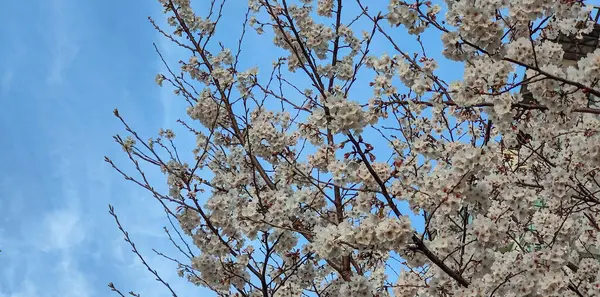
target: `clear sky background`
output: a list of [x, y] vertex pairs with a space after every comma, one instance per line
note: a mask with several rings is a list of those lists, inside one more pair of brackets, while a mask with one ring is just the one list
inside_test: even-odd
[[[182, 297], [208, 293], [177, 277], [174, 265], [152, 253], [152, 248], [167, 252], [173, 250], [161, 228], [168, 223], [160, 206], [142, 189], [126, 181], [102, 160], [105, 154], [121, 165], [129, 164], [121, 149], [112, 142], [111, 136], [124, 131], [111, 111], [117, 107], [130, 124], [145, 138], [155, 136], [160, 127], [174, 128], [180, 136], [184, 131], [174, 121], [185, 113], [185, 104], [167, 88], [159, 88], [154, 81], [156, 73], [165, 70], [151, 43], [155, 42], [172, 66], [180, 59], [187, 60], [189, 55], [173, 46], [155, 31], [147, 20], [150, 15], [160, 23], [164, 23], [160, 5], [155, 1], [122, 1], [25, 0], [8, 2], [0, 13], [0, 23], [5, 29], [0, 35], [0, 87], [0, 123], [3, 127], [0, 160], [0, 250], [0, 297], [92, 297], [110, 295], [107, 284], [110, 280], [124, 292], [132, 290], [146, 297], [165, 296], [169, 293], [150, 274], [130, 250], [108, 213], [108, 203], [114, 205], [122, 223], [146, 259]], [[259, 37], [250, 30], [244, 45], [246, 56], [241, 62], [242, 69], [259, 65], [262, 73], [270, 73], [271, 61], [283, 53], [272, 46], [270, 34]], [[217, 31], [225, 46], [236, 47], [247, 0], [232, 0], [227, 3], [225, 16]], [[397, 43], [410, 53], [419, 51], [419, 45], [400, 28], [391, 32]], [[441, 61], [440, 75], [458, 77], [462, 72], [459, 65]], [[424, 34], [423, 41], [439, 57], [441, 46], [438, 35]], [[364, 102], [372, 95], [369, 87], [355, 87], [350, 99]], [[393, 53], [387, 44], [376, 38], [370, 54]], [[154, 169], [150, 175], [153, 185], [164, 186], [164, 178]], [[371, 12], [386, 8], [388, 2], [382, 1], [376, 6], [370, 3]], [[189, 156], [190, 147], [179, 150]], [[307, 79], [294, 79], [294, 83], [301, 83]]]
[[[0, 14], [0, 98], [0, 120], [2, 140], [0, 165], [0, 297], [84, 297], [111, 296], [106, 283], [112, 282], [125, 293], [132, 290], [146, 297], [170, 295], [150, 274], [130, 250], [108, 213], [108, 203], [114, 205], [122, 223], [146, 259], [181, 296], [208, 296], [213, 295], [177, 277], [174, 265], [152, 253], [151, 247], [166, 252], [173, 251], [161, 227], [168, 223], [160, 205], [142, 189], [126, 181], [102, 160], [106, 154], [118, 164], [127, 164], [124, 153], [112, 141], [112, 135], [124, 131], [112, 112], [117, 107], [130, 125], [146, 138], [155, 136], [159, 128], [179, 127], [174, 121], [185, 113], [185, 105], [166, 88], [161, 89], [154, 82], [155, 74], [164, 70], [152, 44], [156, 42], [166, 59], [175, 64], [180, 59], [187, 60], [188, 55], [175, 48], [153, 29], [146, 17], [150, 16], [164, 24], [160, 5], [155, 1], [8, 0]], [[264, 66], [262, 73], [268, 73], [273, 60], [280, 51], [273, 49], [269, 35], [259, 39], [250, 31], [245, 47], [247, 56], [241, 67]], [[229, 1], [224, 20], [219, 28], [226, 46], [235, 46], [240, 32], [241, 17], [245, 9], [246, 0]], [[394, 35], [403, 47], [417, 51], [418, 45], [399, 28]], [[165, 179], [154, 169], [150, 177], [154, 185], [165, 185]], [[425, 36], [425, 42], [433, 48], [440, 48], [439, 40]], [[353, 92], [354, 98], [371, 96], [371, 88], [364, 88], [364, 94]], [[375, 43], [372, 54], [379, 54], [385, 49]], [[456, 67], [447, 67], [447, 72], [457, 74]]]
[[[169, 62], [188, 58], [158, 35], [147, 20], [150, 15], [162, 23], [161, 7], [156, 1], [4, 0], [0, 15], [0, 137], [0, 297], [84, 297], [111, 296], [107, 284], [111, 281], [124, 292], [132, 290], [144, 297], [168, 296], [168, 292], [149, 274], [124, 241], [108, 212], [108, 203], [114, 205], [122, 223], [152, 267], [182, 296], [208, 296], [207, 292], [177, 277], [175, 267], [152, 252], [151, 248], [172, 252], [162, 228], [168, 222], [159, 204], [142, 189], [124, 180], [103, 161], [105, 154], [119, 164], [127, 164], [124, 153], [112, 140], [111, 136], [124, 131], [112, 112], [117, 107], [130, 124], [145, 137], [155, 136], [160, 127], [177, 127], [175, 120], [185, 112], [184, 105], [167, 88], [161, 89], [154, 82], [155, 76], [163, 67], [152, 45], [155, 41]], [[271, 60], [265, 56], [276, 52], [269, 46], [271, 38], [255, 39], [251, 35], [245, 48], [253, 54], [244, 63], [248, 68], [260, 63], [270, 68]], [[224, 21], [225, 45], [234, 46], [239, 35], [241, 19], [235, 22]], [[241, 15], [247, 0], [230, 0], [227, 12], [232, 20]], [[458, 78], [463, 72], [454, 65], [441, 63], [440, 75]], [[413, 39], [394, 33], [402, 46], [417, 49]], [[164, 179], [155, 169], [150, 177], [156, 185], [165, 185]], [[426, 44], [434, 49], [441, 44], [431, 36], [424, 36]]]
[[161, 16], [158, 1], [23, 0], [19, 1], [3, 1], [0, 13], [0, 124], [1, 129], [0, 165], [0, 297], [83, 297], [112, 296], [106, 284], [111, 281], [125, 292], [133, 290], [145, 297], [166, 296], [167, 292], [156, 282], [130, 251], [108, 213], [108, 203], [114, 204], [123, 223], [150, 263], [184, 296], [202, 296], [202, 290], [178, 278], [173, 266], [153, 254], [150, 248], [168, 247], [162, 227], [167, 221], [159, 205], [140, 189], [125, 181], [102, 160], [105, 154], [125, 165], [121, 149], [113, 143], [111, 136], [123, 131], [111, 110], [118, 107], [134, 127], [147, 136], [154, 136], [163, 123], [173, 122], [172, 110], [165, 100], [166, 93], [155, 84], [154, 77], [162, 68], [152, 44], [161, 40], [147, 20], [147, 16]]

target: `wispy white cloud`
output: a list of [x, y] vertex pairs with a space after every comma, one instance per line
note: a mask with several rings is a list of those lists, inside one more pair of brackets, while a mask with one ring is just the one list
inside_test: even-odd
[[79, 51], [80, 48], [76, 42], [76, 26], [69, 26], [68, 19], [66, 12], [70, 10], [66, 6], [70, 3], [65, 3], [70, 0], [54, 0], [51, 4], [52, 26], [50, 30], [52, 38], [51, 50], [52, 54], [51, 63], [48, 69], [47, 83], [51, 85], [60, 84], [64, 82], [64, 71], [70, 67]]
[[59, 296], [64, 297], [87, 297], [92, 296], [93, 290], [91, 285], [87, 278], [78, 268], [73, 262], [72, 256], [66, 255], [60, 263], [59, 268], [60, 280], [58, 285], [59, 289]]
[[[173, 102], [176, 98], [171, 89], [167, 84], [163, 84], [165, 85], [160, 89], [159, 97], [162, 105], [163, 111], [163, 118], [162, 127], [168, 127], [172, 125], [173, 111]], [[157, 46], [162, 55], [164, 59], [168, 62], [172, 61], [174, 53], [174, 49], [172, 44], [161, 34], [157, 32], [155, 39], [158, 39]], [[167, 69], [162, 60], [157, 58], [157, 64], [158, 72], [166, 76], [169, 76]], [[158, 21], [159, 25], [164, 28], [168, 25], [163, 21]], [[158, 15], [159, 20], [164, 19], [163, 15]]]
[[60, 250], [67, 250], [80, 244], [84, 241], [86, 233], [83, 226], [80, 215], [80, 210], [73, 207], [69, 207], [67, 208], [59, 209], [47, 214], [44, 220], [44, 231], [43, 233], [46, 238], [42, 241], [44, 243], [42, 250], [47, 251], [59, 249]]
[[2, 97], [6, 96], [9, 92], [11, 88], [14, 75], [14, 73], [13, 69], [9, 68], [2, 73], [2, 74], [0, 78], [0, 97]]
[[19, 291], [11, 293], [10, 295], [6, 294], [2, 295], [0, 291], [0, 296], [5, 297], [40, 297], [39, 291], [36, 287], [35, 283], [31, 281], [24, 281], [21, 285]]
[[63, 35], [65, 32], [58, 32], [56, 37], [55, 42], [53, 49], [53, 55], [52, 62], [49, 68], [48, 72], [47, 83], [53, 85], [60, 84], [64, 82], [64, 72], [73, 62], [75, 58], [79, 51], [79, 47], [71, 41], [67, 35]]

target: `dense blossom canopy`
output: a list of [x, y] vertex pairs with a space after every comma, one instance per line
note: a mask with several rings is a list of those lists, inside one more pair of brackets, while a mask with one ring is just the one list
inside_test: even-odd
[[[125, 123], [130, 136], [117, 139], [141, 175], [133, 178], [107, 159], [122, 175], [150, 191], [180, 224], [182, 243], [172, 239], [181, 252], [178, 274], [223, 296], [361, 296], [433, 297], [452, 296], [600, 296], [600, 267], [597, 248], [600, 243], [600, 111], [593, 101], [600, 96], [600, 50], [593, 51], [574, 63], [565, 63], [563, 46], [556, 41], [563, 35], [579, 40], [595, 28], [583, 0], [448, 0], [442, 1], [390, 0], [385, 11], [376, 11], [367, 0], [249, 0], [239, 42], [228, 48], [218, 42], [221, 17], [227, 13], [224, 2], [210, 1], [210, 9], [194, 11], [189, 0], [160, 0], [171, 28], [155, 28], [191, 55], [181, 60], [181, 71], [172, 69], [155, 77], [158, 84], [172, 88], [189, 103], [189, 119], [179, 121], [195, 137], [196, 145], [192, 153], [174, 149], [174, 131], [161, 129], [159, 137], [146, 141]], [[242, 50], [249, 31], [263, 42], [272, 41], [284, 55], [267, 57]], [[169, 193], [161, 193], [147, 182], [140, 163], [155, 165], [166, 175]], [[268, 59], [272, 67], [242, 69], [244, 59]], [[443, 48], [439, 55], [420, 36], [435, 36]], [[408, 42], [418, 46], [416, 54], [403, 49]], [[387, 54], [373, 48], [388, 47]]]

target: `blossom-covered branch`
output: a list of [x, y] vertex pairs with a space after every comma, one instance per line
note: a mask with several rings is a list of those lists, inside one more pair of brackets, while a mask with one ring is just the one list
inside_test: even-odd
[[[232, 20], [227, 18], [241, 3], [234, 1], [160, 0], [169, 28], [152, 24], [159, 34], [190, 55], [179, 60], [180, 72], [156, 49], [167, 70], [155, 76], [159, 86], [172, 88], [187, 104], [187, 118], [178, 120], [183, 133], [161, 128], [159, 137], [146, 140], [115, 110], [129, 136], [114, 136], [133, 165], [134, 176], [107, 157], [106, 161], [124, 178], [147, 190], [179, 225], [171, 224], [179, 236], [166, 235], [184, 259], [155, 252], [178, 265], [179, 275], [222, 296], [395, 296], [399, 297], [486, 296], [596, 296], [600, 289], [600, 101], [600, 49], [588, 49], [577, 62], [566, 60], [564, 39], [582, 44], [599, 29], [583, 0], [469, 0], [369, 2], [362, 0], [249, 0], [242, 8], [239, 34], [232, 39]], [[167, 191], [150, 184], [145, 171], [153, 167], [166, 175]], [[272, 55], [251, 52], [249, 38], [272, 42]], [[182, 133], [191, 136], [193, 148], [181, 148]]]

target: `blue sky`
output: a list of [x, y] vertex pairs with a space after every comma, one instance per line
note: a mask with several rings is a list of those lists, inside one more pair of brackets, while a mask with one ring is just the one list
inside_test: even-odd
[[[124, 180], [103, 161], [103, 156], [108, 155], [118, 164], [127, 164], [121, 149], [112, 142], [112, 135], [124, 131], [111, 111], [117, 107], [132, 126], [145, 137], [155, 136], [160, 127], [175, 127], [174, 122], [184, 110], [182, 101], [175, 101], [168, 88], [160, 89], [154, 82], [155, 75], [163, 69], [151, 43], [156, 42], [169, 62], [187, 58], [157, 34], [147, 20], [148, 15], [162, 22], [161, 7], [156, 1], [120, 1], [31, 0], [6, 2], [0, 14], [2, 28], [11, 28], [0, 33], [0, 49], [0, 125], [4, 128], [2, 133], [0, 186], [0, 297], [93, 297], [110, 295], [107, 283], [111, 281], [124, 292], [132, 290], [146, 297], [165, 296], [169, 293], [146, 271], [124, 241], [108, 212], [108, 203], [114, 205], [121, 221], [147, 260], [183, 297], [206, 292], [178, 278], [174, 266], [152, 253], [151, 247], [167, 252], [172, 250], [161, 229], [167, 222], [159, 205], [142, 189]], [[254, 42], [250, 39], [245, 48], [261, 54], [269, 51], [265, 42]], [[242, 21], [224, 22], [223, 32], [238, 32]], [[155, 174], [149, 177], [159, 185], [165, 185], [162, 176]], [[231, 19], [241, 16], [244, 10], [229, 9]], [[225, 40], [226, 46], [234, 46], [237, 41], [236, 33], [234, 39]], [[249, 59], [246, 66], [255, 66], [259, 60]], [[271, 59], [260, 59], [265, 66], [270, 67]]]
[[139, 263], [129, 249], [108, 213], [108, 203], [114, 204], [123, 223], [148, 259], [183, 296], [202, 290], [179, 279], [173, 267], [152, 254], [150, 247], [168, 247], [161, 227], [167, 222], [161, 208], [141, 190], [127, 183], [102, 160], [104, 155], [111, 156], [116, 162], [125, 163], [121, 150], [112, 141], [112, 135], [123, 130], [111, 111], [117, 107], [126, 115], [129, 122], [145, 135], [155, 135], [161, 125], [172, 118], [170, 108], [165, 109], [165, 94], [154, 82], [155, 74], [162, 69], [151, 42], [161, 41], [146, 18], [150, 15], [159, 15], [160, 7], [156, 1], [114, 1], [30, 0], [5, 2], [0, 13], [0, 23], [4, 29], [0, 33], [0, 124], [3, 128], [0, 161], [0, 275], [0, 297], [76, 296], [90, 297], [111, 295], [106, 284], [111, 281], [125, 292], [133, 290], [146, 297], [165, 296], [166, 292]]
[[[168, 88], [159, 88], [153, 80], [163, 67], [152, 45], [155, 41], [167, 59], [174, 62], [188, 57], [158, 35], [147, 20], [148, 15], [162, 22], [158, 1], [119, 1], [29, 0], [7, 2], [0, 14], [2, 28], [11, 28], [0, 33], [0, 54], [0, 125], [4, 128], [2, 133], [0, 186], [0, 297], [90, 297], [111, 295], [106, 284], [111, 281], [124, 292], [132, 290], [146, 297], [167, 296], [168, 292], [143, 267], [125, 242], [108, 213], [108, 203], [114, 205], [122, 223], [152, 267], [183, 297], [206, 292], [178, 278], [174, 266], [152, 253], [151, 247], [167, 252], [172, 250], [161, 229], [167, 222], [159, 205], [142, 189], [124, 180], [103, 161], [105, 154], [119, 164], [127, 164], [121, 149], [112, 142], [112, 135], [124, 132], [111, 110], [118, 108], [129, 124], [146, 137], [155, 136], [160, 127], [177, 127], [174, 122], [184, 111], [183, 101], [177, 101]], [[239, 32], [243, 8], [226, 10], [233, 22], [223, 20], [222, 33]], [[274, 53], [268, 42], [254, 42], [250, 35], [245, 50], [256, 53]], [[270, 72], [271, 59], [248, 59], [242, 63], [243, 67], [251, 67], [257, 64], [267, 66], [263, 73]], [[164, 179], [155, 171], [150, 177], [156, 185], [164, 185]], [[229, 34], [225, 46], [235, 46], [239, 34]], [[366, 87], [364, 95], [369, 96], [371, 91]]]
[[[207, 292], [178, 278], [174, 266], [152, 253], [151, 247], [166, 252], [173, 251], [161, 229], [167, 222], [159, 205], [142, 189], [124, 180], [103, 161], [103, 156], [108, 155], [118, 164], [127, 164], [121, 149], [112, 142], [112, 134], [124, 132], [111, 110], [118, 108], [129, 124], [145, 137], [155, 136], [159, 128], [173, 127], [182, 132], [174, 122], [184, 111], [185, 104], [174, 96], [168, 88], [159, 88], [154, 82], [154, 77], [163, 67], [152, 45], [155, 41], [168, 61], [187, 60], [187, 55], [158, 35], [147, 20], [148, 15], [163, 23], [158, 1], [119, 2], [62, 0], [9, 1], [0, 13], [3, 28], [11, 28], [0, 33], [0, 43], [9, 45], [0, 48], [0, 122], [4, 128], [0, 176], [0, 259], [0, 297], [68, 297], [72, 296], [93, 297], [111, 294], [106, 285], [110, 280], [124, 292], [132, 290], [146, 297], [165, 296], [169, 293], [147, 272], [125, 242], [108, 213], [108, 203], [114, 205], [122, 223], [148, 262], [183, 296]], [[260, 39], [250, 31], [244, 47], [249, 58], [241, 62], [242, 68], [265, 65], [261, 73], [270, 73], [271, 62], [282, 51], [273, 49], [268, 35]], [[219, 31], [225, 33], [224, 46], [236, 47], [244, 7], [229, 3]], [[418, 51], [418, 45], [400, 29], [391, 33], [408, 52]], [[355, 88], [351, 99], [364, 101], [372, 95], [370, 88]], [[430, 47], [439, 49], [441, 45], [437, 36], [424, 34], [423, 40]], [[393, 54], [389, 46], [380, 46], [376, 38], [371, 54], [379, 55], [386, 50]], [[441, 74], [457, 75], [456, 66], [441, 63]], [[152, 170], [153, 185], [164, 185], [163, 177]]]
[[[184, 104], [166, 88], [161, 89], [154, 82], [155, 76], [163, 67], [152, 45], [155, 41], [167, 59], [172, 62], [188, 57], [158, 35], [147, 20], [150, 15], [162, 23], [161, 7], [156, 1], [118, 1], [27, 0], [5, 2], [0, 13], [0, 70], [0, 122], [2, 141], [0, 153], [0, 297], [84, 297], [111, 296], [107, 284], [111, 281], [124, 292], [132, 290], [145, 297], [168, 296], [168, 292], [147, 272], [124, 241], [108, 212], [108, 203], [114, 205], [122, 223], [148, 261], [181, 296], [206, 295], [205, 291], [178, 278], [174, 266], [152, 253], [151, 247], [167, 252], [173, 251], [162, 230], [167, 221], [159, 205], [142, 189], [124, 180], [103, 161], [105, 154], [119, 164], [127, 164], [121, 149], [112, 142], [112, 135], [124, 131], [111, 110], [118, 108], [129, 124], [146, 137], [155, 136], [159, 128], [177, 127], [175, 121], [184, 111]], [[260, 63], [270, 68], [271, 61], [263, 56], [273, 52], [266, 41], [255, 42], [251, 35], [244, 48], [264, 55], [257, 59], [249, 59], [242, 64], [246, 68]], [[450, 64], [442, 64], [441, 76], [457, 78], [462, 72]], [[393, 33], [404, 47], [415, 48], [414, 39], [404, 39], [401, 28]], [[239, 32], [240, 22], [224, 22], [224, 33]], [[439, 40], [427, 35], [423, 39], [427, 45], [435, 48], [440, 46]], [[164, 185], [164, 178], [155, 171], [149, 178], [157, 185]], [[239, 34], [229, 34], [225, 46], [235, 46]], [[242, 9], [229, 9], [231, 19], [241, 16]]]

